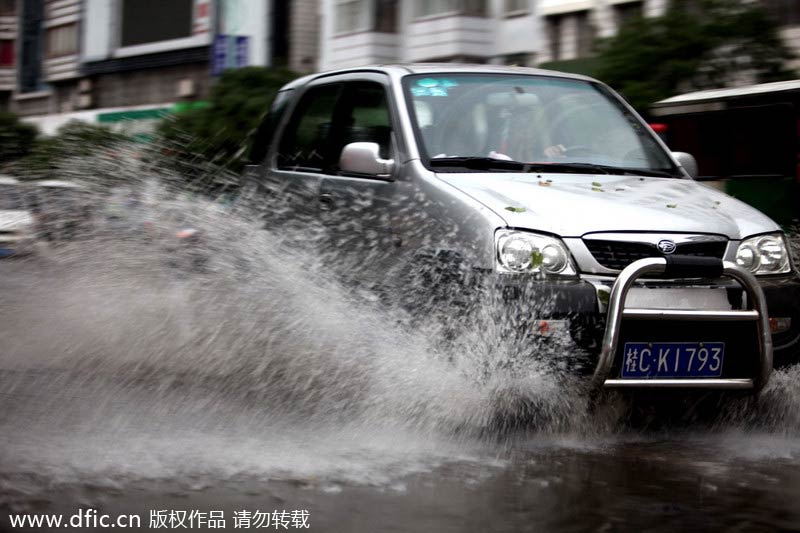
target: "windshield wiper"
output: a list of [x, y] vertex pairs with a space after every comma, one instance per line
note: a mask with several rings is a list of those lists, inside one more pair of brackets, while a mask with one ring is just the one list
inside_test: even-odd
[[527, 164], [522, 162], [500, 159], [489, 157], [439, 157], [430, 159], [430, 165], [438, 167], [447, 167], [464, 168], [472, 170], [497, 170], [518, 172], [527, 170]]
[[587, 163], [560, 163], [528, 163], [525, 171], [532, 172], [591, 172], [599, 174], [614, 174], [676, 178], [680, 176], [665, 170], [625, 167]]
[[595, 165], [607, 169], [607, 173], [612, 174], [625, 174], [642, 176], [676, 178], [680, 178], [680, 175], [674, 173], [667, 170], [661, 170], [644, 168], [611, 166], [603, 165]]
[[588, 171], [600, 174], [630, 175], [651, 177], [680, 178], [681, 176], [668, 170], [653, 169], [594, 164], [590, 163], [529, 163], [526, 170], [529, 172], [544, 172], [548, 171], [559, 172], [586, 172]]
[[544, 172], [567, 173], [586, 173], [609, 174], [608, 167], [587, 163], [562, 163], [558, 162], [552, 163], [526, 163], [526, 172]]
[[624, 167], [576, 162], [541, 162], [525, 163], [520, 161], [499, 159], [497, 158], [472, 156], [474, 157], [448, 157], [432, 158], [430, 162], [431, 166], [463, 168], [473, 170], [497, 170], [515, 172], [537, 172], [578, 173], [615, 174], [673, 178], [680, 177], [670, 172], [665, 170]]

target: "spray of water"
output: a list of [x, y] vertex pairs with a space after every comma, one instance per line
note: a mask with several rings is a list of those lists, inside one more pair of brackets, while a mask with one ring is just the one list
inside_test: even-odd
[[[416, 295], [417, 301], [393, 298], [343, 280], [342, 273], [358, 272], [351, 253], [317, 253], [314, 243], [325, 237], [313, 220], [296, 219], [301, 231], [273, 231], [265, 221], [265, 209], [279, 209], [242, 185], [238, 176], [199, 164], [192, 181], [161, 164], [159, 156], [136, 145], [120, 145], [90, 157], [62, 162], [61, 176], [86, 186], [94, 215], [70, 240], [46, 245], [38, 256], [21, 263], [15, 288], [2, 291], [3, 350], [0, 356], [5, 398], [14, 405], [0, 421], [15, 431], [3, 431], [0, 460], [7, 489], [40, 485], [25, 473], [48, 471], [48, 479], [66, 483], [89, 477], [112, 487], [120, 477], [197, 479], [198, 472], [228, 478], [243, 474], [380, 483], [451, 460], [487, 461], [486, 443], [520, 428], [542, 434], [595, 436], [617, 431], [627, 408], [623, 400], [612, 396], [600, 405], [590, 402], [584, 379], [572, 372], [581, 355], [567, 339], [519, 338], [514, 319], [498, 298], [475, 297], [459, 308], [436, 302], [445, 312], [421, 316], [416, 310], [431, 307], [429, 287], [402, 286], [403, 296]], [[796, 370], [777, 374], [762, 403], [735, 402], [720, 415], [722, 425], [738, 424], [799, 429]], [[532, 302], [529, 314], [548, 302]]]
[[[265, 199], [243, 194], [232, 200], [229, 186], [239, 178], [221, 173], [202, 174], [189, 184], [157, 166], [145, 164], [137, 146], [118, 146], [115, 152], [63, 163], [63, 176], [76, 179], [93, 192], [96, 211], [82, 236], [48, 249], [45, 260], [57, 276], [36, 284], [41, 296], [51, 300], [49, 323], [60, 329], [58, 345], [40, 349], [88, 379], [100, 374], [167, 387], [174, 385], [220, 388], [222, 394], [269, 406], [269, 412], [324, 419], [344, 417], [459, 430], [484, 429], [505, 416], [527, 409], [548, 427], [573, 427], [584, 411], [585, 399], [576, 380], [558, 366], [571, 355], [556, 341], [523, 343], [511, 333], [498, 302], [482, 303], [471, 319], [413, 320], [414, 306], [386, 306], [360, 287], [343, 284], [336, 272], [353, 271], [353, 253], [315, 253], [313, 242], [323, 237], [311, 221], [299, 220], [296, 234], [264, 228]], [[197, 237], [178, 242], [179, 231], [195, 231]]]

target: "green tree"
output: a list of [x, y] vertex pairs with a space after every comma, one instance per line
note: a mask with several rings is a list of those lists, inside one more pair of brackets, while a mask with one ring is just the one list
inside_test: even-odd
[[4, 164], [17, 159], [29, 153], [32, 148], [38, 132], [35, 126], [21, 122], [16, 115], [9, 113], [2, 112], [0, 115], [0, 164]]
[[225, 71], [211, 91], [209, 106], [180, 112], [163, 122], [160, 128], [161, 140], [170, 155], [176, 155], [184, 165], [197, 165], [198, 156], [206, 163], [234, 171], [240, 170], [246, 162], [252, 136], [281, 86], [296, 78], [299, 75], [286, 70], [257, 67], [249, 67]]
[[796, 74], [786, 68], [786, 64], [793, 56], [778, 34], [778, 24], [759, 3], [742, 0], [699, 0], [692, 2], [673, 0], [665, 14], [659, 17], [633, 19], [623, 26], [616, 36], [599, 44], [600, 55], [597, 77], [617, 89], [638, 109], [645, 110], [649, 104], [677, 93], [726, 86], [742, 75], [752, 76], [757, 83], [791, 79]]

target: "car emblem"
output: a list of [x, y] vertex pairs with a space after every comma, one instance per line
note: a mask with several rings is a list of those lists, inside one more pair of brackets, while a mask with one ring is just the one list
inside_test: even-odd
[[662, 253], [666, 255], [672, 254], [676, 251], [677, 247], [673, 241], [669, 240], [662, 240], [658, 242], [657, 246]]

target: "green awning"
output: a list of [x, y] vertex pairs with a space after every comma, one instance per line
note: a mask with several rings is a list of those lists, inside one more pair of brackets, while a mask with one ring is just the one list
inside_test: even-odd
[[106, 124], [129, 120], [136, 120], [159, 119], [170, 113], [170, 108], [153, 108], [155, 109], [133, 110], [128, 110], [115, 112], [101, 113], [97, 114], [97, 122]]
[[105, 124], [131, 120], [163, 119], [168, 114], [184, 112], [189, 110], [205, 108], [211, 106], [210, 102], [202, 101], [194, 102], [180, 102], [168, 107], [153, 108], [149, 109], [127, 110], [103, 113], [97, 114], [97, 122]]
[[191, 110], [207, 108], [211, 106], [211, 103], [206, 101], [196, 101], [194, 102], [180, 102], [173, 105], [170, 111], [174, 113], [179, 113]]

